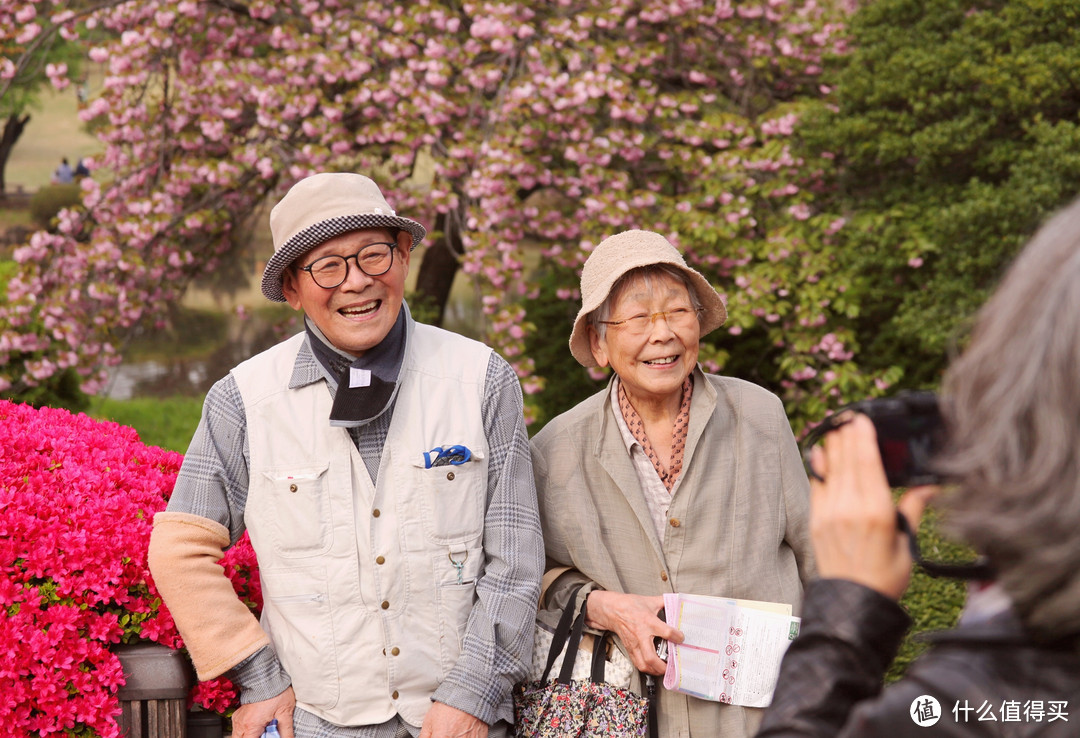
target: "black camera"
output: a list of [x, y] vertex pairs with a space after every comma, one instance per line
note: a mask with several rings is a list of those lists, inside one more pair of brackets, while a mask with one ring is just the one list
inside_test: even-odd
[[[947, 481], [944, 476], [935, 466], [935, 459], [944, 447], [946, 435], [937, 398], [931, 391], [909, 391], [898, 393], [895, 397], [865, 400], [844, 406], [808, 433], [803, 443], [804, 459], [809, 475], [820, 480], [810, 463], [810, 450], [827, 433], [848, 422], [852, 416], [844, 411], [863, 413], [871, 419], [875, 427], [878, 446], [888, 483], [893, 487], [905, 487], [941, 483]], [[912, 560], [931, 576], [978, 580], [994, 580], [994, 570], [984, 556], [970, 562], [941, 562], [925, 560], [921, 554], [916, 533], [902, 513], [896, 510], [897, 528], [908, 536]]]
[[819, 479], [810, 464], [810, 450], [823, 435], [848, 421], [844, 411], [858, 412], [869, 417], [875, 426], [877, 441], [888, 483], [894, 488], [942, 483], [943, 478], [934, 468], [934, 459], [944, 446], [945, 434], [937, 398], [934, 393], [925, 391], [906, 391], [892, 397], [864, 400], [845, 406], [827, 418], [809, 433], [804, 441], [804, 456], [809, 474]]

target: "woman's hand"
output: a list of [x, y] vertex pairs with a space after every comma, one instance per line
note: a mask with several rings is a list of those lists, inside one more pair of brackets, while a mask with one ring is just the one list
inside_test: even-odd
[[660, 619], [657, 613], [664, 609], [663, 596], [649, 597], [594, 589], [588, 596], [586, 614], [586, 624], [593, 628], [612, 631], [619, 636], [635, 668], [645, 673], [660, 675], [665, 673], [666, 663], [657, 656], [653, 639], [657, 637], [677, 643], [683, 642], [683, 634]]
[[909, 583], [912, 563], [907, 536], [897, 529], [896, 508], [904, 514], [913, 530], [917, 530], [925, 506], [938, 490], [936, 486], [912, 487], [902, 498], [895, 509], [882, 464], [872, 421], [865, 416], [856, 414], [853, 420], [826, 434], [823, 445], [812, 450], [812, 466], [825, 481], [812, 480], [810, 527], [817, 565], [820, 577], [847, 579], [871, 588], [893, 599], [899, 599]]

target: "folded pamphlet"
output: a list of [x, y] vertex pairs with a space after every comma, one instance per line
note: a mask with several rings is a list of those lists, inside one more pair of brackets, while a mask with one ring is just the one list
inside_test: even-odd
[[801, 619], [791, 615], [792, 607], [786, 604], [682, 594], [664, 594], [666, 621], [685, 635], [682, 644], [668, 643], [668, 657], [664, 685], [667, 689], [681, 692], [703, 699], [750, 707], [764, 707], [770, 705], [782, 658], [792, 640], [798, 635]]

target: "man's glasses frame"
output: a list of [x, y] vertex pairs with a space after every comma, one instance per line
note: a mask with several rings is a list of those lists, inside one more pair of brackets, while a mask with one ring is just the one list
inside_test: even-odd
[[[354, 254], [347, 256], [333, 254], [322, 257], [305, 266], [298, 268], [308, 273], [316, 285], [324, 289], [336, 289], [348, 279], [349, 271], [349, 261], [353, 260], [362, 273], [372, 277], [380, 276], [388, 272], [393, 264], [394, 254], [397, 244], [389, 242], [374, 242], [364, 246]], [[333, 282], [336, 277], [329, 280], [333, 284], [324, 284], [326, 277], [321, 282], [316, 273], [321, 267], [325, 267], [339, 263], [344, 263], [344, 270], [339, 281]], [[363, 259], [367, 259], [368, 263], [379, 262], [388, 256], [385, 268], [376, 271], [365, 268]], [[384, 253], [381, 248], [375, 252], [370, 251], [374, 247], [387, 247]], [[364, 257], [366, 251], [370, 256]]]

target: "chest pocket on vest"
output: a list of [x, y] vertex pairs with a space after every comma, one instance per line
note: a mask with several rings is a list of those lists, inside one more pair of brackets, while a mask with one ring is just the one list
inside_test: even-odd
[[439, 543], [449, 543], [470, 541], [482, 535], [487, 489], [487, 471], [486, 460], [481, 453], [474, 452], [470, 460], [464, 464], [424, 467], [422, 463], [414, 467], [414, 477], [417, 481], [416, 488], [419, 492], [425, 532], [432, 541]]
[[299, 557], [319, 555], [327, 552], [333, 543], [331, 506], [327, 473], [328, 465], [315, 467], [268, 471], [263, 473], [264, 491], [272, 513], [269, 527], [272, 532], [272, 542], [275, 552], [284, 557]]

